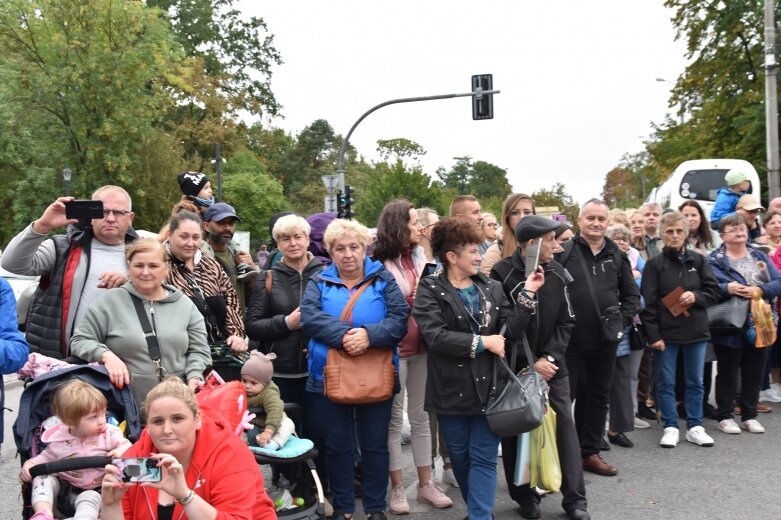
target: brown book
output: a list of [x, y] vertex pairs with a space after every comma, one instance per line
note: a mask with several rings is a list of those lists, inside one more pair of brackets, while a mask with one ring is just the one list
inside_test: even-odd
[[679, 286], [663, 298], [662, 302], [671, 314], [676, 317], [682, 313], [686, 318], [690, 316], [685, 306], [681, 306], [679, 303], [680, 296], [685, 292], [683, 288]]

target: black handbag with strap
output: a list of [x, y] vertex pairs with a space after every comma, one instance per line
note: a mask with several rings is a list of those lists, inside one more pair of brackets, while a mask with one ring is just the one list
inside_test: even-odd
[[[492, 432], [502, 437], [510, 437], [534, 430], [542, 423], [545, 408], [547, 384], [544, 379], [534, 368], [533, 359], [527, 338], [524, 333], [522, 341], [529, 369], [516, 375], [504, 359], [496, 355], [494, 360], [492, 385], [487, 404], [485, 415]], [[507, 373], [508, 379], [503, 388], [497, 388], [499, 366]], [[516, 353], [513, 347], [511, 355], [511, 365], [515, 367]], [[504, 334], [507, 325], [503, 325], [500, 334]]]
[[[588, 267], [582, 255], [578, 254], [578, 258], [582, 266], [591, 297], [594, 309], [599, 319], [600, 327], [604, 341], [612, 345], [618, 344], [624, 336], [624, 328], [623, 319], [619, 305], [610, 305], [600, 312], [600, 308], [596, 296], [595, 291]], [[621, 263], [617, 267], [620, 274]]]

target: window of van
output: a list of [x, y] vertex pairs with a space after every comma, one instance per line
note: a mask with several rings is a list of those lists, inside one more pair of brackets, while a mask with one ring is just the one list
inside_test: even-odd
[[[724, 177], [729, 169], [704, 169], [700, 170], [691, 170], [685, 173], [681, 181], [679, 188], [680, 197], [705, 201], [715, 201], [719, 188], [726, 187]], [[749, 186], [748, 194], [752, 192], [753, 186]]]

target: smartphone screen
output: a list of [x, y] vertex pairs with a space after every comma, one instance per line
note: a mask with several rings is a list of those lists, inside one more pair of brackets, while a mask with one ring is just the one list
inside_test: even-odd
[[542, 238], [539, 238], [534, 241], [534, 244], [526, 248], [525, 267], [525, 277], [528, 278], [536, 271], [539, 264], [539, 257]]
[[65, 204], [66, 216], [69, 219], [77, 219], [81, 220], [102, 219], [103, 217], [103, 202], [100, 200], [73, 200]]
[[429, 262], [431, 263], [426, 263], [422, 272], [422, 276], [428, 276], [434, 274], [435, 274], [437, 267], [436, 263], [433, 263]]
[[138, 483], [145, 482], [159, 482], [161, 479], [161, 469], [157, 466], [158, 460], [151, 458], [116, 458], [112, 460], [112, 464], [119, 468], [122, 474], [121, 479], [124, 482]]

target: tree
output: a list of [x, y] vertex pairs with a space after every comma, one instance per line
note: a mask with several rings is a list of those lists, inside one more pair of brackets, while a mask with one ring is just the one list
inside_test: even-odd
[[659, 170], [651, 164], [649, 155], [645, 151], [634, 154], [626, 154], [622, 157], [617, 166], [607, 173], [602, 193], [602, 198], [609, 206], [627, 208], [641, 206], [651, 188], [659, 183]]
[[[73, 194], [86, 197], [95, 187], [108, 183], [122, 185], [132, 193], [136, 187], [137, 166], [145, 151], [138, 146], [158, 136], [156, 127], [173, 103], [167, 87], [177, 83], [183, 62], [166, 21], [162, 20], [156, 10], [147, 8], [143, 3], [114, 0], [97, 0], [87, 3], [46, 0], [0, 0], [0, 80], [0, 104], [14, 123], [9, 143], [15, 151], [6, 164], [14, 174], [12, 189], [22, 200], [29, 189], [46, 188], [35, 193], [42, 197], [61, 185], [57, 173], [66, 165], [73, 170]], [[29, 221], [39, 214], [34, 205], [23, 205], [16, 217]]]
[[274, 213], [291, 209], [283, 195], [282, 185], [271, 176], [261, 172], [242, 171], [227, 176], [223, 184], [224, 200], [236, 208], [241, 219], [237, 225], [237, 230], [250, 231], [253, 242], [259, 239], [265, 242], [270, 239], [268, 228], [269, 219]]
[[536, 207], [559, 206], [559, 212], [567, 217], [568, 221], [572, 223], [576, 222], [579, 211], [579, 207], [569, 194], [566, 193], [566, 189], [563, 183], [557, 182], [550, 189], [541, 188], [530, 195], [535, 203]]
[[483, 161], [472, 162], [472, 158], [468, 156], [454, 158], [457, 162], [449, 171], [441, 167], [437, 170], [436, 174], [446, 188], [453, 190], [459, 195], [469, 194], [474, 196], [482, 202], [491, 199], [503, 200], [512, 190], [508, 180], [506, 170], [490, 163]]
[[675, 11], [672, 21], [677, 31], [677, 38], [685, 40], [687, 49], [686, 57], [689, 63], [676, 84], [670, 100], [670, 107], [679, 106], [690, 117], [683, 125], [670, 118], [655, 126], [653, 138], [647, 147], [651, 162], [665, 176], [684, 160], [711, 157], [730, 157], [746, 159], [754, 165], [761, 174], [766, 172], [764, 109], [763, 105], [764, 91], [762, 74], [763, 52], [763, 2], [694, 2], [686, 0], [666, 0], [665, 5]]

